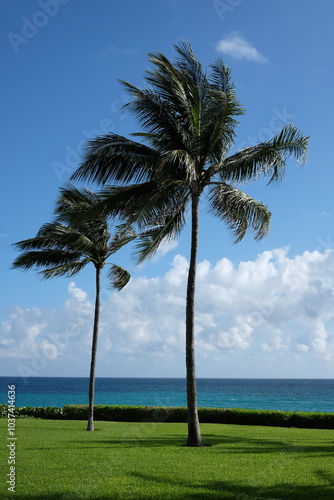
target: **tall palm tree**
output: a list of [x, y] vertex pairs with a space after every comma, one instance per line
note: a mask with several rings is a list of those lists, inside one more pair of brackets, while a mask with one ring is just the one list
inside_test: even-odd
[[[15, 243], [14, 246], [22, 252], [15, 260], [12, 267], [27, 270], [32, 268], [39, 269], [43, 277], [47, 279], [57, 276], [63, 276], [70, 277], [75, 275], [91, 262], [95, 267], [95, 274], [96, 292], [91, 355], [89, 390], [89, 412], [87, 430], [94, 431], [94, 404], [96, 359], [99, 327], [100, 309], [100, 292], [101, 272], [108, 258], [136, 236], [134, 232], [129, 226], [120, 226], [112, 238], [109, 231], [107, 216], [103, 215], [88, 218], [83, 222], [79, 222], [79, 217], [98, 204], [99, 199], [97, 195], [87, 190], [79, 190], [71, 185], [62, 189], [56, 205], [54, 221], [42, 226], [35, 237]], [[108, 274], [111, 286], [117, 290], [121, 290], [129, 281], [130, 275], [125, 269], [112, 263]]]
[[147, 88], [140, 89], [127, 82], [121, 81], [132, 100], [124, 107], [135, 115], [144, 132], [132, 134], [143, 142], [112, 134], [108, 134], [89, 141], [83, 162], [73, 175], [74, 179], [93, 181], [106, 186], [102, 192], [104, 210], [112, 214], [115, 206], [129, 217], [132, 222], [136, 222], [142, 233], [138, 246], [140, 261], [153, 254], [163, 240], [177, 236], [185, 225], [187, 209], [191, 208], [191, 243], [186, 302], [186, 364], [188, 419], [188, 446], [203, 446], [198, 418], [197, 405], [194, 342], [194, 311], [196, 268], [199, 224], [199, 204], [201, 197], [205, 195], [210, 212], [228, 225], [237, 243], [250, 229], [257, 240], [268, 234], [271, 214], [263, 203], [254, 199], [237, 187], [260, 176], [269, 176], [269, 183], [283, 179], [287, 159], [292, 156], [300, 162], [306, 161], [308, 139], [292, 124], [284, 125], [280, 133], [270, 140], [242, 150], [234, 154], [230, 153], [236, 136], [237, 116], [245, 113], [235, 95], [235, 88], [230, 76], [230, 71], [219, 58], [211, 64], [209, 73], [205, 72], [187, 41], [174, 46], [178, 56], [173, 64], [162, 53], [148, 54], [154, 68], [146, 73]]

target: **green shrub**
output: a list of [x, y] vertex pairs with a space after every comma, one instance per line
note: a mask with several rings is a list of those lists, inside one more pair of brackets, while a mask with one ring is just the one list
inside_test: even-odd
[[227, 409], [222, 411], [222, 417], [224, 423], [231, 423], [241, 425], [251, 425], [270, 426], [285, 427], [289, 426], [289, 416], [288, 412], [264, 410], [231, 409]]
[[[56, 407], [16, 407], [14, 410], [14, 414], [16, 418], [25, 418], [29, 417], [33, 418], [52, 419], [63, 419], [63, 409]], [[1, 418], [7, 418], [8, 414], [8, 405], [0, 405]]]
[[88, 405], [65, 405], [63, 411], [63, 418], [67, 420], [84, 420], [88, 419]]
[[52, 407], [20, 407], [22, 408], [18, 408], [19, 412], [18, 416], [20, 417], [24, 415], [36, 418], [49, 419], [62, 419], [63, 417], [63, 410], [62, 408]]
[[[257, 410], [230, 408], [206, 408], [202, 407], [198, 409], [200, 423], [211, 423], [266, 426], [281, 427], [293, 427], [323, 429], [334, 429], [334, 413], [306, 412], [290, 412], [267, 410]], [[169, 422], [178, 423], [187, 422], [187, 407], [132, 406], [128, 405], [101, 405], [94, 406], [94, 420], [99, 421], [142, 422]], [[27, 407], [15, 408], [15, 417], [20, 418], [36, 418], [51, 419], [88, 420], [88, 405], [65, 405], [63, 409], [54, 407]], [[0, 418], [7, 418], [7, 405], [0, 405]]]
[[7, 413], [8, 413], [7, 409], [7, 405], [0, 404], [0, 418], [7, 418]]
[[[97, 422], [98, 420], [107, 421], [116, 421], [139, 422], [187, 422], [187, 409], [183, 407], [161, 407], [141, 406], [119, 405], [96, 405], [94, 408], [94, 418]], [[88, 418], [88, 405], [64, 405], [63, 418], [71, 420], [84, 419]]]
[[291, 418], [291, 426], [296, 427], [306, 428], [329, 429], [334, 429], [334, 415], [331, 413], [299, 412], [295, 412]]
[[334, 429], [334, 413], [306, 412], [291, 412], [267, 410], [230, 409], [208, 408], [199, 408], [199, 418], [201, 423], [221, 423], [226, 424], [249, 425], [284, 427], [317, 428], [320, 429]]
[[[235, 409], [209, 408], [199, 408], [199, 418], [201, 423], [220, 423], [227, 424], [287, 427], [324, 428], [330, 429], [334, 428], [334, 414], [329, 413], [307, 412], [292, 412], [261, 410]], [[187, 407], [164, 407], [117, 405], [96, 405], [94, 411], [95, 420], [109, 421], [140, 422], [187, 422]], [[88, 419], [88, 405], [68, 405], [64, 407], [64, 418], [73, 419]]]
[[94, 410], [94, 414], [95, 420], [125, 421], [132, 422], [185, 422], [187, 418], [187, 412], [186, 408], [157, 407], [143, 406], [117, 405], [97, 405]]

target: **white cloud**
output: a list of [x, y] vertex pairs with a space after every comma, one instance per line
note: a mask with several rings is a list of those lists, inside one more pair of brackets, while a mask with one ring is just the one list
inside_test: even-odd
[[239, 60], [246, 59], [244, 60], [259, 62], [263, 63], [269, 60], [263, 55], [243, 37], [235, 32], [232, 32], [224, 37], [224, 38], [217, 43], [216, 49], [217, 51], [235, 58]]
[[303, 344], [297, 344], [297, 346], [296, 346], [298, 351], [304, 352], [308, 352], [309, 351], [309, 347], [307, 345]]
[[10, 368], [13, 368], [13, 362], [18, 375], [43, 375], [45, 370], [50, 369], [50, 363], [62, 359], [65, 363], [65, 369], [70, 367], [73, 362], [80, 362], [87, 357], [90, 347], [94, 306], [87, 300], [87, 293], [80, 289], [73, 282], [68, 285], [69, 297], [61, 311], [53, 310], [43, 310], [37, 307], [25, 309], [15, 306], [7, 321], [2, 322], [0, 326], [0, 356], [4, 365], [5, 360], [11, 360]]
[[71, 282], [68, 287], [68, 290], [70, 294], [74, 297], [74, 299], [80, 301], [78, 302], [82, 302], [86, 300], [87, 298], [87, 293], [76, 286], [74, 282]]
[[[196, 306], [196, 340], [199, 363], [208, 370], [212, 365], [219, 366], [223, 358], [225, 364], [237, 354], [240, 359], [251, 359], [254, 366], [264, 363], [267, 368], [273, 363], [282, 370], [282, 363], [304, 365], [305, 373], [310, 373], [310, 360], [334, 363], [334, 276], [332, 272], [334, 264], [334, 250], [308, 252], [289, 258], [287, 247], [258, 254], [257, 260], [235, 264], [223, 258], [214, 265], [207, 261], [198, 264]], [[98, 365], [105, 375], [117, 376], [116, 367], [128, 371], [122, 374], [141, 376], [135, 367], [140, 366], [147, 374], [155, 362], [158, 369], [164, 366], [170, 376], [175, 376], [175, 363], [178, 359], [178, 373], [183, 372], [185, 316], [185, 293], [188, 262], [183, 256], [177, 254], [165, 275], [152, 278], [142, 277], [133, 280], [119, 293], [110, 293], [101, 306], [101, 322], [98, 357]], [[69, 375], [87, 373], [90, 355], [94, 306], [84, 291], [72, 283], [68, 287], [69, 297], [62, 310], [23, 309], [17, 305], [7, 320], [0, 327], [0, 357], [22, 363], [36, 374], [45, 375], [53, 363], [64, 363]]]

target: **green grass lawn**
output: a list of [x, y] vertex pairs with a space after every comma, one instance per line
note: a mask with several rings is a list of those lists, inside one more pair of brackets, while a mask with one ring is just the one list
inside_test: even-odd
[[40, 500], [119, 499], [139, 500], [224, 499], [247, 500], [334, 499], [334, 431], [324, 430], [225, 425], [219, 424], [202, 424], [202, 434], [208, 446], [203, 448], [187, 448], [183, 446], [186, 436], [186, 424], [96, 422], [96, 432], [85, 432], [86, 422], [76, 421], [21, 419], [16, 421], [16, 493], [8, 492], [6, 483], [9, 466], [7, 462], [7, 420], [3, 418], [0, 422], [1, 437], [0, 490], [0, 499]]

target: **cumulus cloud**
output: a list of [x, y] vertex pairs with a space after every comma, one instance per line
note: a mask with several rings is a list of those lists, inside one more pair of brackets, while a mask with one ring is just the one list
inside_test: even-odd
[[263, 55], [243, 37], [235, 32], [232, 32], [224, 37], [224, 38], [217, 43], [216, 49], [217, 51], [230, 56], [239, 60], [245, 59], [245, 60], [263, 63], [269, 60]]
[[[254, 362], [264, 359], [268, 362], [278, 356], [304, 364], [307, 370], [310, 357], [327, 362], [334, 362], [334, 277], [332, 271], [334, 264], [334, 251], [329, 249], [324, 252], [305, 252], [292, 258], [288, 257], [288, 248], [262, 252], [254, 261], [241, 262], [237, 265], [224, 258], [213, 264], [206, 261], [198, 263], [196, 306], [196, 338], [198, 358], [210, 364], [227, 355], [252, 356]], [[167, 273], [153, 278], [141, 277], [133, 280], [119, 293], [110, 293], [102, 304], [99, 349], [99, 364], [105, 367], [116, 363], [132, 365], [137, 362], [147, 365], [148, 361], [167, 364], [172, 375], [174, 360], [184, 356], [185, 304], [185, 293], [188, 262], [182, 255], [176, 255]], [[16, 306], [7, 320], [2, 323], [0, 333], [0, 357], [20, 360], [37, 372], [40, 366], [60, 361], [81, 366], [88, 363], [90, 355], [94, 305], [85, 291], [71, 283], [68, 287], [69, 296], [61, 311], [43, 310], [38, 308], [26, 309]]]
[[75, 300], [79, 302], [84, 302], [87, 298], [87, 293], [81, 289], [75, 286], [77, 285], [73, 282], [71, 282], [68, 287], [68, 292], [69, 290], [70, 295], [72, 295], [74, 299]]
[[68, 285], [68, 297], [62, 310], [44, 310], [37, 307], [25, 309], [19, 306], [15, 306], [8, 319], [0, 324], [0, 357], [3, 361], [10, 359], [15, 366], [19, 375], [37, 375], [49, 365], [51, 361], [66, 360], [66, 364], [74, 362], [82, 362], [82, 358], [86, 356], [90, 347], [94, 307], [87, 297], [87, 293], [79, 288], [73, 282]]

